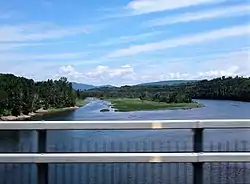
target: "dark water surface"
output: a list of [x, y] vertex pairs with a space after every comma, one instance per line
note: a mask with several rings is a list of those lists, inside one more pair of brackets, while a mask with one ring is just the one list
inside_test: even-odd
[[[48, 143], [47, 148], [48, 152], [178, 152], [192, 152], [192, 130], [186, 130], [126, 131], [99, 131], [48, 131]], [[192, 182], [192, 164], [50, 164], [50, 184], [137, 184], [141, 183], [156, 184], [188, 184]], [[187, 110], [170, 110], [130, 112], [105, 112], [101, 113], [100, 110], [108, 106], [107, 102], [96, 100], [81, 108], [75, 111], [69, 112], [64, 112], [56, 115], [48, 115], [41, 117], [36, 117], [35, 120], [59, 120], [65, 121], [88, 120], [130, 120], [181, 119], [250, 119], [250, 103], [229, 101], [201, 100], [196, 100], [206, 106], [202, 108]], [[234, 129], [232, 130], [209, 130], [205, 131], [204, 146], [205, 151], [250, 151], [250, 129]], [[229, 183], [238, 183], [236, 184], [250, 183], [250, 167], [248, 163], [237, 164], [229, 163], [222, 163], [220, 164], [205, 164], [205, 178], [204, 180], [206, 184]], [[36, 152], [36, 131], [20, 131], [18, 132], [0, 132], [0, 152]], [[0, 166], [0, 184], [24, 184], [35, 183], [36, 173], [36, 166], [28, 164], [8, 164]]]

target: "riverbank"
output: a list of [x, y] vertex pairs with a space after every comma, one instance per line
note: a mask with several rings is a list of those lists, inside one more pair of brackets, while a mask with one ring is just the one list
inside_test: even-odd
[[72, 107], [58, 108], [52, 108], [46, 109], [46, 110], [41, 108], [34, 112], [32, 112], [28, 114], [24, 114], [17, 116], [8, 115], [10, 116], [4, 116], [0, 117], [0, 121], [9, 121], [22, 120], [26, 120], [31, 118], [35, 116], [40, 116], [45, 114], [49, 114], [61, 112], [66, 111], [75, 110], [89, 103], [89, 102], [85, 100], [77, 99], [76, 101], [76, 105]]
[[69, 107], [61, 108], [55, 109], [57, 108], [46, 109], [48, 110], [42, 109], [38, 109], [37, 111], [30, 113], [27, 115], [23, 114], [18, 116], [9, 115], [11, 116], [4, 116], [0, 117], [0, 120], [3, 121], [10, 121], [21, 120], [25, 120], [31, 118], [35, 116], [38, 116], [46, 114], [50, 114], [60, 112], [72, 110], [78, 109], [80, 107], [76, 106], [73, 106], [75, 107]]
[[203, 105], [195, 102], [189, 103], [166, 103], [162, 102], [146, 101], [147, 100], [141, 101], [140, 99], [120, 98], [108, 98], [110, 99], [103, 99], [112, 103], [113, 108], [114, 108], [119, 112], [139, 111], [141, 111], [146, 110], [144, 111], [162, 110], [166, 109], [168, 110], [183, 109], [187, 109], [198, 108], [203, 107]]

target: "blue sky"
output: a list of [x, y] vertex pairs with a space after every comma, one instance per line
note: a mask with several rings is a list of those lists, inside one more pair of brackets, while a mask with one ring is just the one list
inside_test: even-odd
[[61, 76], [65, 76], [71, 81], [99, 85], [107, 84], [120, 85], [163, 80], [212, 78], [222, 76], [250, 76], [250, 61], [249, 57], [250, 37], [250, 2], [246, 0], [112, 0], [105, 1], [101, 0], [38, 0], [34, 1], [30, 0], [23, 1], [15, 0], [0, 0], [0, 73], [10, 73], [39, 80], [45, 80], [49, 78], [57, 79]]

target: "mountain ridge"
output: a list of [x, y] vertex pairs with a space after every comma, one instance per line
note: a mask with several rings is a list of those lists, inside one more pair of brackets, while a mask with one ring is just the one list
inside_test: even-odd
[[88, 84], [73, 82], [71, 82], [72, 84], [73, 89], [78, 90], [87, 90], [91, 89], [96, 88], [96, 86]]
[[167, 80], [165, 81], [161, 81], [151, 82], [138, 84], [135, 86], [147, 86], [162, 85], [168, 85], [170, 86], [182, 84], [193, 82], [196, 82], [200, 80]]
[[[164, 81], [160, 81], [144, 83], [133, 85], [130, 86], [155, 86], [159, 85], [157, 86], [167, 85], [171, 86], [176, 85], [183, 84], [191, 82], [196, 82], [199, 80], [168, 80]], [[87, 90], [99, 88], [106, 87], [114, 87], [116, 86], [110, 85], [105, 85], [97, 86], [89, 84], [80, 83], [74, 82], [72, 82], [72, 85], [73, 89], [78, 90]]]

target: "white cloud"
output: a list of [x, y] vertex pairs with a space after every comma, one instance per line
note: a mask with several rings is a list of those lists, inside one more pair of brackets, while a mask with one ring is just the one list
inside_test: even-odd
[[71, 73], [75, 71], [75, 69], [71, 66], [63, 66], [59, 68], [59, 72], [62, 73]]
[[99, 85], [106, 84], [110, 84], [113, 82], [117, 84], [122, 83], [125, 81], [130, 81], [135, 79], [135, 73], [133, 68], [129, 65], [124, 65], [119, 67], [115, 67], [103, 66], [100, 65], [95, 68], [86, 70], [81, 70], [71, 65], [60, 66], [59, 69], [53, 75], [49, 75], [54, 79], [57, 79], [63, 76], [68, 78], [69, 81], [72, 81], [84, 83]]
[[77, 71], [76, 70], [73, 66], [69, 65], [68, 66], [64, 66], [60, 67], [58, 71], [60, 72], [56, 75], [55, 76], [55, 77], [60, 76], [64, 76], [70, 78], [72, 80], [79, 78], [83, 76], [83, 74]]
[[218, 3], [222, 1], [220, 0], [134, 0], [127, 4], [127, 6], [126, 9], [132, 12], [132, 14], [136, 15], [141, 14], [156, 12], [169, 10], [181, 8], [186, 7], [203, 4], [210, 3]]
[[237, 75], [241, 75], [240, 67], [236, 65], [232, 65], [232, 66], [222, 68], [224, 69], [212, 70], [208, 70], [192, 73], [194, 74], [188, 73], [178, 73], [180, 72], [175, 73], [171, 73], [165, 76], [166, 77], [165, 79], [177, 80], [180, 79], [210, 79], [224, 76], [228, 77], [231, 76], [233, 77]]
[[250, 52], [249, 48], [245, 48], [238, 51], [233, 52], [229, 52], [225, 51], [224, 53], [209, 55], [203, 55], [187, 58], [179, 58], [173, 62], [164, 61], [159, 63], [153, 67], [141, 63], [140, 69], [144, 66], [143, 70], [140, 70], [136, 73], [138, 77], [138, 83], [147, 82], [167, 80], [186, 79], [202, 79], [206, 78], [209, 79], [217, 77], [226, 76], [235, 76], [237, 75], [242, 76], [246, 76], [250, 77]]
[[170, 73], [169, 76], [170, 79], [184, 79], [190, 76], [188, 75], [190, 74], [185, 73], [181, 73], [177, 72], [178, 73]]
[[237, 75], [244, 76], [250, 76], [250, 64], [249, 66], [250, 60], [250, 51], [248, 47], [246, 50], [239, 51], [237, 52], [225, 53], [221, 55], [215, 56], [212, 58], [205, 60], [203, 66], [197, 76], [198, 77], [202, 78], [206, 77], [210, 78], [224, 76], [233, 76]]
[[128, 48], [118, 50], [111, 53], [106, 56], [109, 58], [121, 57], [135, 55], [140, 53], [149, 52], [160, 50], [164, 50], [168, 48], [172, 48], [180, 46], [197, 44], [205, 42], [212, 41], [228, 37], [247, 35], [249, 35], [249, 25], [241, 25], [243, 26], [238, 26], [227, 28], [215, 30], [208, 32], [191, 35], [188, 35], [178, 38], [166, 40], [159, 42], [155, 42], [142, 45], [138, 45], [132, 46]]
[[134, 72], [134, 69], [129, 65], [125, 65], [117, 68], [112, 68], [108, 66], [98, 66], [94, 69], [86, 74], [88, 77], [93, 78], [102, 78], [102, 79], [106, 78], [110, 78], [119, 77], [124, 78], [133, 76]]
[[58, 27], [51, 24], [27, 24], [23, 25], [4, 25], [0, 26], [0, 42], [11, 42], [32, 41], [36, 41], [48, 39], [55, 39], [73, 35], [82, 34], [84, 34], [88, 32], [86, 27], [82, 26], [76, 27]]
[[105, 66], [97, 66], [94, 70], [87, 73], [86, 75], [92, 78], [95, 78], [100, 77], [105, 74], [108, 73], [109, 69], [109, 67]]
[[187, 22], [196, 21], [207, 19], [211, 19], [220, 17], [229, 17], [238, 16], [246, 14], [249, 14], [250, 10], [250, 6], [246, 5], [242, 5], [238, 6], [234, 6], [225, 8], [218, 8], [213, 10], [207, 11], [198, 12], [192, 13], [187, 13], [176, 16], [169, 17], [165, 17], [153, 20], [148, 21], [145, 25], [150, 26], [148, 27], [156, 26], [160, 26], [173, 24], [178, 23], [183, 23]]
[[[145, 64], [145, 60], [139, 60], [135, 65], [133, 63], [121, 66], [111, 66], [101, 65], [97, 66], [89, 65], [83, 65], [80, 63], [68, 64], [44, 62], [27, 62], [27, 64], [21, 64], [17, 62], [10, 62], [12, 63], [4, 62], [0, 63], [0, 72], [7, 72], [35, 79], [36, 80], [46, 80], [49, 78], [57, 79], [62, 76], [67, 77], [69, 81], [98, 85], [102, 85], [109, 84], [116, 85], [135, 84], [139, 83], [164, 80], [185, 79], [199, 79], [219, 77], [223, 75], [228, 76], [240, 75], [241, 76], [250, 76], [250, 52], [248, 47], [233, 52], [224, 51], [220, 53], [214, 54], [209, 53], [209, 55], [198, 55], [193, 57], [183, 58], [171, 58], [168, 60], [164, 59], [155, 61], [154, 66]], [[32, 69], [28, 70], [27, 71], [27, 66]]]
[[190, 76], [191, 75], [187, 73], [173, 72], [168, 73], [167, 72], [163, 73], [151, 74], [138, 75], [139, 83], [149, 82], [160, 81], [171, 80], [188, 79]]
[[235, 65], [232, 65], [232, 66], [221, 68], [223, 69], [214, 70], [210, 70], [198, 71], [191, 73], [183, 72], [174, 72], [162, 74], [155, 77], [156, 76], [150, 75], [144, 75], [142, 79], [143, 79], [142, 82], [145, 82], [145, 80], [148, 82], [159, 81], [172, 80], [176, 80], [199, 79], [197, 80], [206, 79], [210, 79], [225, 76], [227, 77], [232, 76], [241, 75], [241, 71], [239, 66]]
[[238, 75], [239, 69], [240, 69], [239, 66], [234, 65], [232, 66], [228, 66], [230, 67], [223, 69], [225, 70], [211, 70], [203, 72], [198, 72], [197, 76], [193, 76], [196, 78], [214, 78], [224, 76], [228, 77], [229, 76], [234, 76]]
[[[125, 65], [121, 67], [114, 68], [106, 66], [99, 66], [89, 72], [86, 77], [88, 81], [93, 81], [94, 83], [105, 84], [110, 84], [112, 81], [116, 85], [134, 84], [146, 82], [159, 81], [167, 80], [200, 79], [208, 78], [209, 79], [217, 77], [226, 76], [234, 76], [238, 75], [243, 76], [250, 76], [250, 67], [249, 48], [244, 48], [234, 52], [223, 51], [223, 53], [212, 54], [206, 55], [202, 55], [188, 58], [176, 58], [178, 59], [172, 58], [175, 62], [169, 62], [165, 60], [161, 62], [157, 63], [152, 67], [146, 64], [142, 60], [140, 63], [136, 63], [137, 67], [129, 65]], [[118, 79], [115, 82], [114, 79]]]

